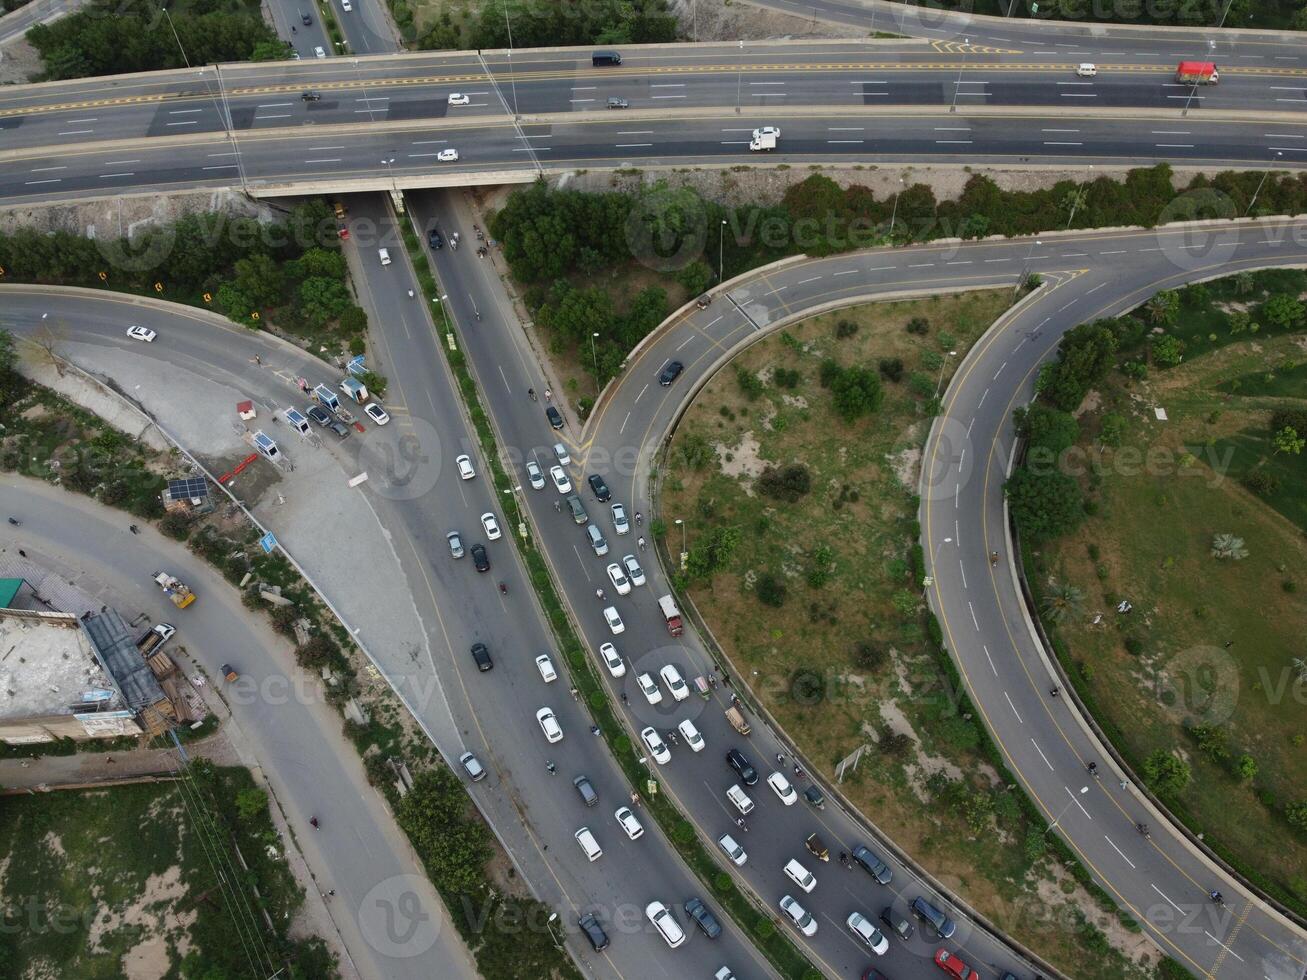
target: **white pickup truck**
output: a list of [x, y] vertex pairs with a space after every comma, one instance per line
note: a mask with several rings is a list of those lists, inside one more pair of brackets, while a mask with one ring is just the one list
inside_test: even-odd
[[751, 152], [770, 151], [775, 149], [782, 133], [778, 127], [766, 126], [753, 131], [749, 147]]

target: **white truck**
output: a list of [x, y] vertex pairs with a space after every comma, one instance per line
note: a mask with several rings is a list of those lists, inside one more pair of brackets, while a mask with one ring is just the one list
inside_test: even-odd
[[749, 147], [751, 152], [771, 151], [775, 149], [782, 133], [778, 127], [766, 126], [753, 131]]

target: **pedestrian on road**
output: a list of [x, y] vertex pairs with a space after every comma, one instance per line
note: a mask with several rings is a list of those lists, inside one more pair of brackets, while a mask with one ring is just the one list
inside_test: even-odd
[[561, 513], [561, 501], [555, 499], [554, 504], [556, 511]]
[[24, 549], [18, 549], [18, 554], [22, 557], [27, 559], [27, 555]]
[[599, 736], [601, 733], [601, 728], [597, 725], [592, 725], [590, 728], [591, 733], [596, 736]]
[[1060, 687], [1054, 686], [1050, 691], [1050, 697], [1054, 698], [1058, 698], [1060, 691]]
[[1234, 640], [1227, 640], [1224, 645], [1226, 649], [1230, 648], [1233, 644]]

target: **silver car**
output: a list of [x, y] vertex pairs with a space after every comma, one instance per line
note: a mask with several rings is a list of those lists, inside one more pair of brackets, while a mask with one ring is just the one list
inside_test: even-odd
[[613, 503], [611, 506], [615, 534], [622, 535], [629, 533], [630, 525], [624, 505], [620, 503]]
[[465, 553], [459, 532], [455, 531], [449, 531], [446, 536], [452, 558], [459, 559], [463, 557]]

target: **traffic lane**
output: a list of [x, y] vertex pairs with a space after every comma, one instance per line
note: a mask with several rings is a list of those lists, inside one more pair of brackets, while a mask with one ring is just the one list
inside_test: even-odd
[[[529, 599], [529, 586], [507, 542], [490, 542], [491, 574], [476, 576], [467, 559], [452, 560], [442, 534], [451, 527], [462, 531], [465, 547], [478, 536], [480, 513], [490, 510], [505, 518], [479, 463], [477, 480], [461, 481], [446, 467], [430, 493], [395, 504], [396, 526], [406, 526], [416, 554], [429, 565], [419, 574], [432, 580], [431, 599], [443, 608], [440, 627], [449, 640], [448, 658], [438, 657], [434, 665], [456, 701], [454, 707], [470, 747], [498, 775], [517, 802], [506, 809], [505, 823], [523, 815], [532, 831], [529, 841], [510, 825], [501, 828], [519, 852], [540, 847], [554, 868], [561, 890], [551, 904], [595, 911], [603, 921], [614, 923], [612, 958], [628, 975], [658, 953], [661, 941], [642, 923], [641, 910], [654, 897], [677, 905], [696, 885], [662, 840], [660, 854], [649, 856], [653, 838], [627, 842], [610, 814], [631, 792], [600, 741], [591, 736], [589, 715], [568, 694], [562, 656], [542, 637], [549, 635]], [[380, 315], [383, 365], [407, 409], [391, 425], [408, 416], [437, 429], [448, 460], [459, 449], [479, 458], [462, 423], [462, 412], [426, 323], [410, 322], [419, 308], [405, 295], [409, 282], [407, 263], [397, 262], [382, 269], [371, 254], [363, 252], [364, 284]], [[573, 839], [580, 826], [589, 826], [606, 852], [604, 859], [590, 865]], [[382, 224], [387, 210], [376, 199], [350, 198], [351, 218]], [[535, 715], [542, 706], [552, 708], [565, 734], [562, 743], [547, 744]], [[589, 775], [602, 798], [601, 807], [586, 809], [570, 782], [581, 773]], [[496, 666], [484, 675], [473, 669], [469, 648], [476, 641], [487, 643]], [[539, 653], [548, 653], [561, 678], [546, 685], [533, 660]], [[738, 962], [753, 961], [746, 946], [736, 936], [725, 944]], [[620, 881], [609, 870], [608, 859], [621, 862]], [[500, 596], [493, 583], [501, 579], [508, 584], [508, 596]], [[548, 775], [545, 760], [554, 760], [560, 775]], [[549, 880], [532, 882], [549, 895]], [[658, 967], [675, 973], [675, 962]]]
[[[285, 685], [294, 670], [292, 653], [283, 641], [269, 636], [232, 597], [228, 582], [147, 527], [139, 536], [127, 533], [127, 517], [72, 494], [29, 487], [26, 481], [4, 477], [5, 498], [21, 503], [22, 535], [38, 542], [33, 551], [56, 555], [71, 568], [88, 569], [101, 581], [112, 582], [129, 607], [148, 610], [155, 620], [175, 623], [188, 653], [203, 664], [211, 680], [218, 684], [244, 739], [250, 740], [260, 765], [274, 786], [324, 887], [335, 887], [339, 899], [330, 907], [352, 957], [364, 974], [392, 976], [474, 975], [468, 955], [454, 930], [432, 931], [432, 945], [409, 956], [388, 956], [379, 950], [394, 949], [372, 923], [359, 918], [400, 881], [436, 922], [446, 917], [443, 905], [397, 836], [381, 829], [392, 826], [376, 795], [366, 788], [366, 776], [339, 736], [339, 719], [320, 695], [294, 696]], [[159, 567], [171, 567], [190, 584], [200, 598], [184, 612], [171, 605], [149, 580]], [[220, 661], [232, 661], [242, 676], [234, 685], [221, 681]], [[312, 833], [308, 820], [319, 814], [321, 827]]]
[[[708, 801], [702, 801], [702, 793], [682, 796], [681, 805], [701, 818], [701, 826], [710, 843], [727, 831], [739, 832], [725, 806], [724, 791], [734, 778], [720, 757], [726, 746], [745, 741], [728, 728], [719, 702], [709, 709], [696, 697], [675, 711], [666, 710], [671, 699], [665, 694], [663, 707], [650, 708], [634, 683], [635, 675], [645, 670], [656, 678], [658, 669], [666, 662], [676, 663], [688, 679], [695, 674], [694, 660], [679, 641], [664, 642], [646, 656], [632, 655], [626, 644], [631, 635], [668, 639], [662, 618], [654, 612], [642, 618], [638, 603], [610, 595], [608, 601], [617, 605], [627, 625], [624, 633], [615, 637], [608, 634], [599, 611], [602, 604], [595, 599], [590, 583], [579, 584], [577, 576], [564, 573], [559, 578], [572, 593], [574, 607], [579, 609], [582, 621], [590, 626], [588, 648], [593, 657], [600, 642], [611, 641], [628, 660], [628, 672], [617, 688], [627, 694], [637, 729], [652, 724], [659, 732], [668, 732], [687, 710], [704, 732], [710, 749], [703, 754], [711, 760], [695, 767], [710, 766], [705, 775], [688, 775], [693, 787], [705, 781], [717, 785], [718, 792]], [[590, 548], [568, 515], [550, 512], [549, 498], [556, 493], [551, 489], [530, 498], [538, 526], [552, 556], [569, 556], [555, 560], [567, 565], [578, 560], [585, 562]], [[831, 907], [826, 909], [822, 895], [805, 903], [839, 925], [833, 934], [827, 929], [821, 952], [837, 959], [858, 954], [842, 924], [850, 909], [841, 906], [842, 898], [833, 898]], [[797, 891], [794, 886], [784, 889], [783, 858], [778, 857], [761, 871], [757, 856], [744, 869], [752, 884], [772, 903], [786, 890]], [[768, 833], [775, 831], [786, 840], [788, 850], [801, 849], [804, 838], [815, 829], [812, 816], [788, 811], [766, 826]], [[516, 400], [507, 413], [532, 432], [541, 424], [532, 404]], [[592, 582], [606, 579], [602, 566], [632, 545], [628, 536], [623, 536], [625, 547], [615, 547], [608, 557], [589, 557]], [[482, 348], [496, 337], [496, 333], [485, 331], [464, 340], [474, 363], [481, 362]], [[604, 506], [595, 506], [586, 489], [578, 488], [594, 521], [611, 528]], [[834, 828], [822, 833], [832, 841], [848, 839], [854, 828]], [[676, 756], [684, 757], [689, 751], [673, 747], [673, 762], [662, 775], [667, 780], [675, 780]], [[769, 770], [747, 745], [741, 746], [765, 774]], [[574, 465], [571, 469], [572, 483], [579, 484], [583, 476], [582, 468]], [[926, 944], [912, 955], [928, 957], [933, 955], [933, 948]], [[1001, 960], [1007, 954], [996, 948], [988, 958]], [[632, 598], [640, 594], [643, 587], [636, 587]], [[497, 356], [502, 354], [503, 342], [498, 345]], [[769, 891], [778, 887], [783, 889], [770, 896]], [[880, 910], [866, 909], [872, 916]], [[610, 534], [610, 542], [620, 539]], [[900, 868], [900, 881], [906, 878]], [[600, 664], [600, 675], [607, 675]], [[710, 759], [715, 750], [718, 759]]]

